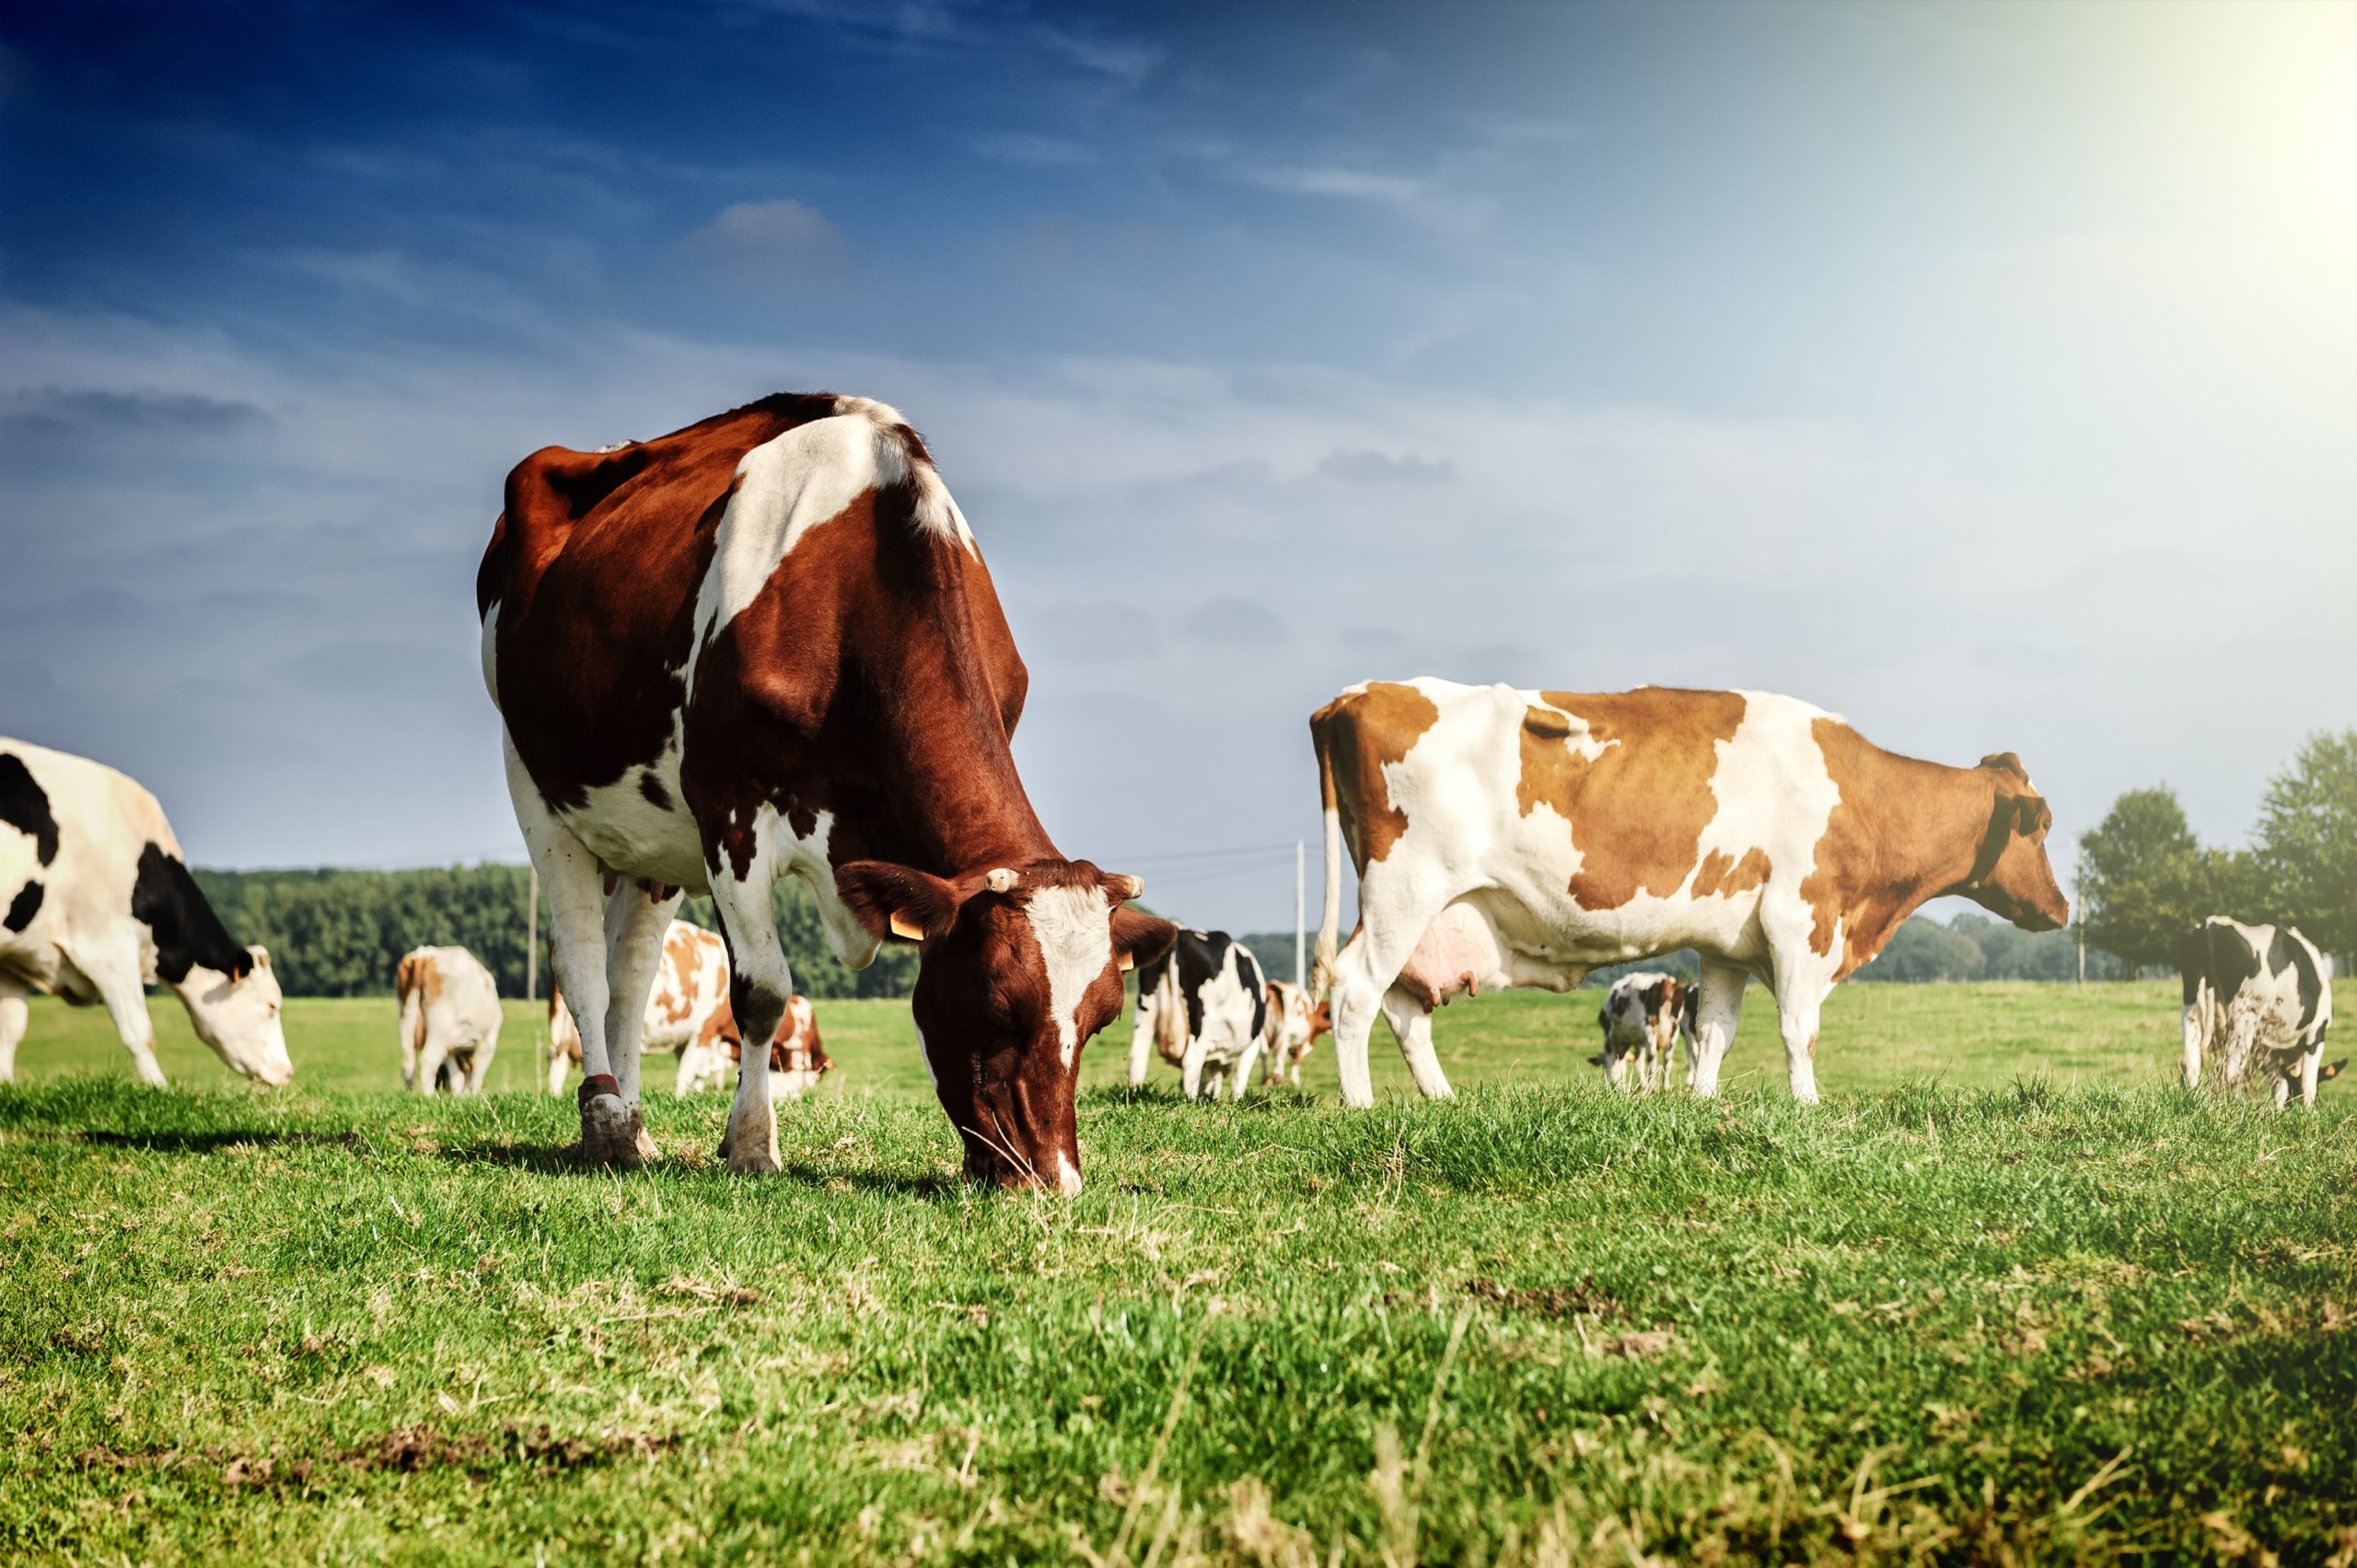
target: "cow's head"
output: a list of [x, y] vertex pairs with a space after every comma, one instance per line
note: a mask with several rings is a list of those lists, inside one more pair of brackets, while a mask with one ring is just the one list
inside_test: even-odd
[[1992, 776], [1996, 794], [1970, 877], [1955, 889], [2014, 924], [2033, 932], [2059, 929], [2069, 922], [2069, 900], [2060, 888], [2045, 846], [2053, 814], [2035, 789], [2016, 755], [2007, 752], [1986, 757], [1979, 766]]
[[294, 1071], [285, 1043], [281, 1016], [283, 994], [265, 947], [249, 947], [226, 970], [196, 962], [176, 985], [198, 1035], [233, 1071], [275, 1087], [290, 1083]]
[[911, 1008], [937, 1095], [965, 1144], [965, 1170], [975, 1179], [1075, 1193], [1081, 1190], [1074, 1104], [1081, 1046], [1122, 1010], [1124, 970], [1155, 960], [1175, 941], [1176, 926], [1124, 906], [1142, 889], [1135, 878], [1101, 872], [1090, 863], [1047, 860], [946, 878], [883, 861], [851, 862], [838, 868], [835, 882], [845, 906], [874, 935], [919, 942], [923, 955]]

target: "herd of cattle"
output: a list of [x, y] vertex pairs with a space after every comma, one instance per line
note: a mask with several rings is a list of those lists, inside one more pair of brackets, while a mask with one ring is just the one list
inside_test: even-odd
[[[1928, 900], [1958, 894], [2033, 932], [2069, 918], [2044, 845], [2052, 815], [2012, 752], [1956, 769], [1881, 750], [1836, 715], [1771, 693], [1655, 689], [1598, 695], [1420, 679], [1356, 685], [1310, 716], [1325, 827], [1325, 907], [1310, 987], [1271, 982], [1241, 944], [1139, 910], [1140, 881], [1061, 853], [1034, 812], [1009, 749], [1028, 681], [974, 535], [913, 428], [883, 403], [825, 393], [770, 397], [660, 437], [588, 452], [551, 447], [517, 464], [476, 580], [483, 679], [502, 719], [509, 795], [552, 913], [550, 1092], [576, 1063], [584, 1157], [628, 1168], [655, 1155], [640, 1115], [642, 1052], [674, 1051], [679, 1093], [736, 1080], [721, 1148], [732, 1169], [777, 1169], [776, 1100], [803, 1095], [830, 1067], [770, 912], [778, 878], [804, 880], [836, 958], [859, 970], [889, 940], [922, 949], [911, 1006], [922, 1056], [977, 1179], [1079, 1191], [1075, 1098], [1080, 1047], [1118, 1016], [1138, 971], [1131, 1083], [1161, 1054], [1190, 1097], [1240, 1095], [1254, 1076], [1299, 1084], [1302, 1060], [1330, 1028], [1345, 1103], [1372, 1104], [1367, 1041], [1379, 1014], [1426, 1097], [1450, 1095], [1431, 1034], [1436, 1007], [1485, 988], [1574, 989], [1595, 970], [1691, 950], [1700, 974], [1628, 973], [1605, 996], [1597, 1064], [1615, 1086], [1666, 1088], [1680, 1053], [1692, 1092], [1713, 1095], [1750, 981], [1772, 997], [1794, 1097], [1811, 1102], [1821, 1005]], [[153, 796], [99, 763], [0, 740], [0, 1079], [10, 1077], [31, 991], [106, 1007], [144, 1079], [160, 1085], [143, 986], [167, 984], [230, 1068], [273, 1085], [292, 1076], [268, 953], [238, 946], [204, 900]], [[2212, 919], [2183, 942], [2185, 1077], [2314, 1102], [2330, 1016], [2329, 964], [2297, 931]], [[498, 1039], [499, 1005], [488, 970], [463, 948], [419, 947], [398, 969], [402, 1078], [417, 1089], [480, 1090]], [[1338, 945], [1342, 859], [1358, 876], [1358, 927]], [[711, 897], [717, 934], [673, 919], [687, 892]]]

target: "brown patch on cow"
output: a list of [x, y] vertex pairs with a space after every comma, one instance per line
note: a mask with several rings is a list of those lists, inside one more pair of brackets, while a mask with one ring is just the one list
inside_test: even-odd
[[1399, 683], [1371, 682], [1361, 691], [1339, 697], [1312, 714], [1310, 725], [1327, 807], [1336, 809], [1356, 869], [1363, 875], [1369, 864], [1383, 860], [1408, 828], [1408, 817], [1391, 802], [1382, 769], [1399, 762], [1440, 717], [1438, 707], [1417, 688]]
[[656, 994], [663, 998], [662, 1017], [665, 1022], [675, 1025], [686, 1022], [691, 1015], [694, 1004], [694, 980], [701, 942], [691, 931], [675, 928], [668, 935], [663, 957], [670, 970], [669, 995], [663, 996], [664, 988], [658, 986]]
[[1754, 845], [1737, 861], [1715, 849], [1704, 855], [1695, 874], [1692, 890], [1695, 897], [1718, 896], [1730, 899], [1764, 885], [1771, 872], [1771, 862], [1763, 850]]
[[[1665, 897], [1678, 891], [1696, 866], [1701, 836], [1719, 808], [1712, 785], [1719, 743], [1733, 738], [1747, 705], [1740, 693], [1644, 688], [1609, 694], [1539, 693], [1549, 706], [1526, 710], [1516, 799], [1525, 817], [1545, 804], [1568, 822], [1582, 863], [1567, 887], [1575, 902], [1589, 910], [1618, 909], [1643, 891]], [[1604, 751], [1591, 760], [1573, 749], [1570, 739], [1581, 731]]]

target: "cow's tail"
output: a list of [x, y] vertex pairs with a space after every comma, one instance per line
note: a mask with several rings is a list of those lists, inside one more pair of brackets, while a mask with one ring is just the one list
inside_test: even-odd
[[1318, 761], [1323, 824], [1323, 909], [1316, 940], [1311, 991], [1312, 1003], [1329, 994], [1336, 955], [1341, 891], [1341, 865], [1343, 851], [1342, 831], [1333, 770], [1334, 763], [1327, 728], [1322, 723], [1326, 710], [1312, 717], [1311, 729]]

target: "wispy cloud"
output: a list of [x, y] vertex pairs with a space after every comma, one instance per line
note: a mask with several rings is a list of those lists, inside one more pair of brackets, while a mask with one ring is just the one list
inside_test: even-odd
[[686, 248], [741, 281], [783, 287], [803, 283], [832, 267], [845, 244], [841, 227], [819, 211], [793, 198], [773, 198], [731, 204], [682, 241]]

